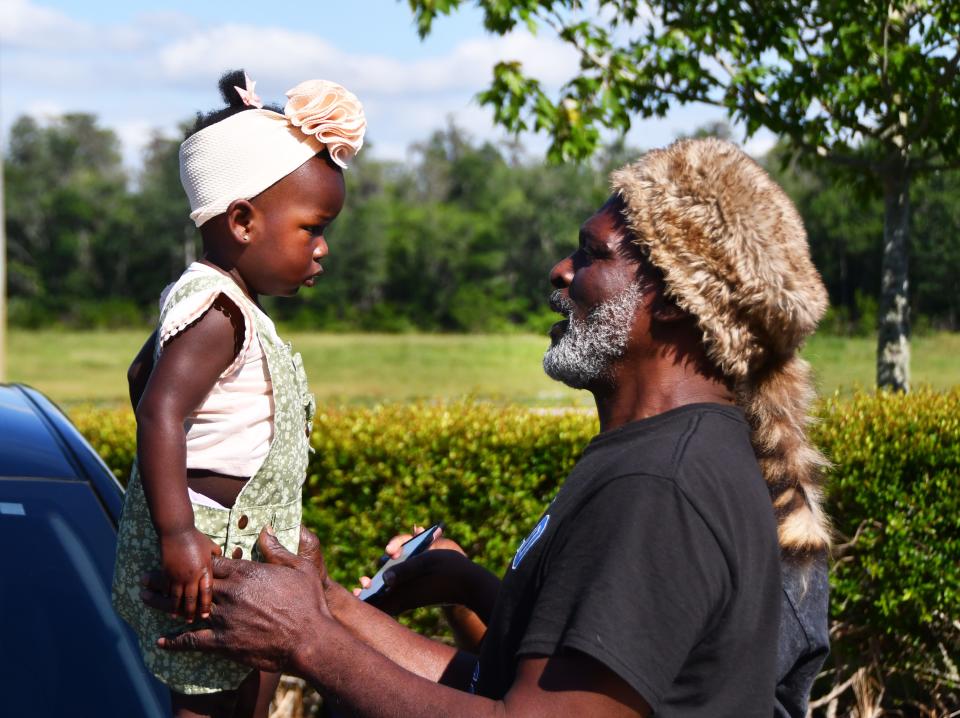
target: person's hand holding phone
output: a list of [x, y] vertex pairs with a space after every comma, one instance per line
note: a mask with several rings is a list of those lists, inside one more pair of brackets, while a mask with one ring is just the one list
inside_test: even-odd
[[[443, 536], [434, 540], [425, 551], [398, 563], [394, 563], [381, 571], [384, 588], [366, 601], [393, 616], [418, 607], [434, 605], [464, 605], [477, 613], [484, 621], [488, 620], [500, 586], [499, 579], [484, 568], [468, 559], [464, 550], [454, 541]], [[424, 529], [414, 525], [414, 533], [394, 536], [387, 545], [385, 558], [395, 559], [401, 556], [403, 545], [422, 533]], [[368, 576], [360, 579], [361, 589], [354, 589], [354, 595], [360, 595], [362, 590], [368, 590], [373, 582]]]
[[[403, 545], [412, 538], [421, 534], [426, 528], [414, 524], [412, 534], [398, 534], [391, 538], [385, 548], [385, 555], [390, 558], [398, 558], [401, 553]], [[466, 553], [459, 544], [442, 534], [433, 540], [427, 550], [435, 550], [439, 549], [452, 550], [466, 556]]]
[[379, 562], [380, 569], [373, 577], [362, 582], [362, 590], [356, 595], [362, 600], [369, 602], [378, 595], [387, 591], [388, 587], [384, 581], [386, 573], [395, 566], [425, 551], [442, 533], [442, 524], [437, 524], [424, 531], [421, 531], [401, 544], [398, 550], [394, 551], [394, 555], [384, 555]]
[[[412, 533], [400, 533], [393, 536], [386, 545], [385, 552], [378, 561], [378, 568], [382, 569], [388, 561], [400, 559], [403, 550], [403, 546], [413, 538], [419, 536], [425, 531], [425, 527], [414, 524]], [[465, 551], [454, 541], [442, 535], [442, 527], [441, 534], [432, 540], [426, 550], [431, 551], [441, 549], [455, 551], [466, 557]], [[353, 595], [358, 596], [371, 585], [372, 579], [365, 575], [359, 578], [360, 588], [353, 588]]]

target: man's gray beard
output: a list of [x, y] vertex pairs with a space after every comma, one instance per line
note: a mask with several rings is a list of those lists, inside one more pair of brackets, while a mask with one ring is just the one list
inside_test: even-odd
[[570, 300], [555, 292], [551, 299], [554, 307], [559, 306], [567, 316], [569, 323], [567, 328], [556, 344], [547, 349], [543, 359], [543, 368], [547, 375], [576, 389], [583, 389], [608, 376], [613, 361], [622, 356], [625, 351], [641, 295], [639, 285], [633, 284], [616, 297], [595, 307], [581, 321], [575, 318]]

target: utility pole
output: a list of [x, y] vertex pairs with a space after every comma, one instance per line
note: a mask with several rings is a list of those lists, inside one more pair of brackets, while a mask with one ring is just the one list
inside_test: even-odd
[[3, 167], [3, 148], [0, 146], [0, 382], [5, 382], [7, 378], [6, 350], [7, 346], [7, 297], [6, 293], [7, 263], [4, 207], [5, 203]]

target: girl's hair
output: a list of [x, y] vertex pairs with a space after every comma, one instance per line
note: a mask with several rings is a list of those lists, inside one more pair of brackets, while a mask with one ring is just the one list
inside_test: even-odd
[[[245, 87], [246, 75], [243, 69], [227, 71], [222, 75], [218, 83], [221, 96], [226, 103], [227, 107], [211, 111], [207, 113], [197, 113], [194, 125], [186, 132], [186, 138], [205, 128], [240, 112], [256, 108], [245, 104], [235, 87]], [[270, 110], [282, 114], [284, 109], [274, 105], [264, 105], [263, 109]]]

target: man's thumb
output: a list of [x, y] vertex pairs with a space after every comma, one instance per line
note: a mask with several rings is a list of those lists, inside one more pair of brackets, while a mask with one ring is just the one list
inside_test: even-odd
[[280, 542], [276, 536], [273, 528], [268, 523], [261, 531], [258, 540], [259, 547], [266, 563], [277, 564], [296, 568], [298, 557], [287, 550]]

